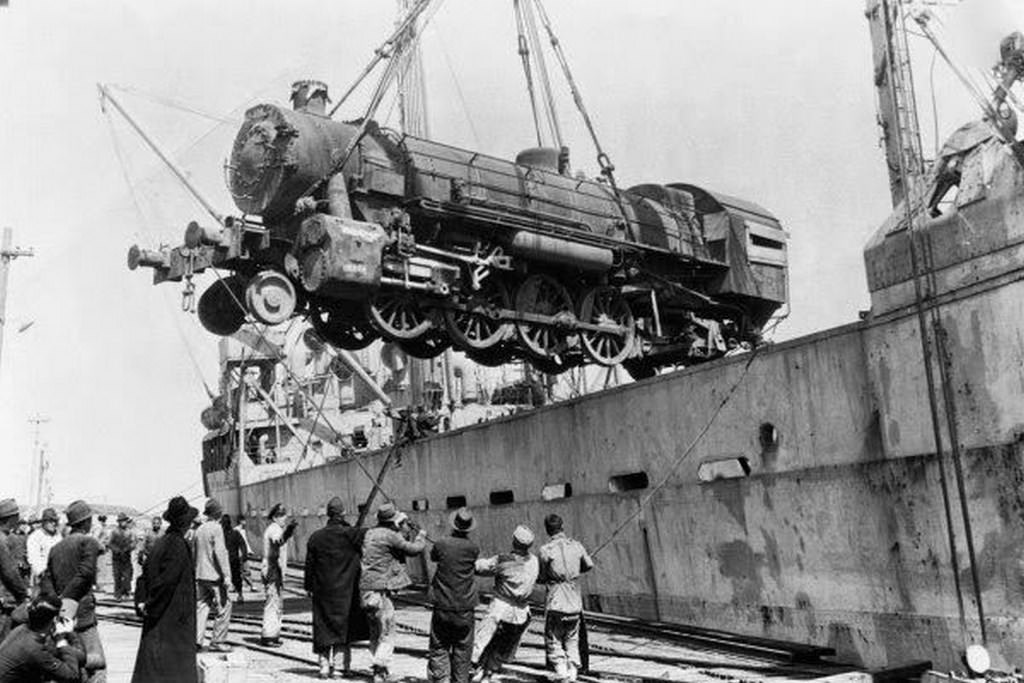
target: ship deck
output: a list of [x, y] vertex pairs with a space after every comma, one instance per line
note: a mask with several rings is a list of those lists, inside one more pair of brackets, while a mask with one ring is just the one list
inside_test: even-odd
[[[588, 618], [590, 668], [580, 681], [683, 681], [697, 683], [792, 681], [870, 681], [872, 674], [828, 661], [823, 649], [734, 636], [722, 632], [689, 629], [634, 620], [595, 615]], [[235, 647], [232, 662], [245, 671], [244, 678], [236, 668], [227, 680], [254, 683], [306, 681], [317, 678], [316, 656], [311, 652], [311, 603], [302, 590], [298, 572], [291, 572], [286, 583], [284, 646], [277, 650], [259, 646], [259, 630], [263, 596], [257, 591], [246, 591], [243, 602], [236, 602], [228, 641]], [[392, 673], [397, 681], [425, 681], [427, 640], [431, 612], [420, 590], [410, 590], [396, 599], [399, 636]], [[139, 639], [139, 624], [129, 602], [115, 603], [100, 593], [98, 610], [101, 620], [101, 633], [108, 657], [108, 683], [129, 683]], [[542, 622], [535, 616], [516, 657], [497, 681], [545, 681]], [[353, 645], [352, 677], [343, 680], [364, 681], [370, 679], [369, 653], [365, 642]], [[203, 665], [213, 666], [212, 658], [224, 655], [200, 654]]]

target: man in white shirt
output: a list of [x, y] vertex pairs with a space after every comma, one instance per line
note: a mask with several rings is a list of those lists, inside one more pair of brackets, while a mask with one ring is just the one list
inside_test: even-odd
[[30, 584], [34, 592], [38, 588], [40, 576], [46, 570], [50, 549], [61, 540], [61, 536], [57, 533], [58, 523], [58, 516], [54, 508], [47, 508], [42, 513], [40, 526], [27, 537], [27, 557], [30, 567]]
[[283, 603], [281, 591], [287, 566], [287, 543], [297, 524], [297, 520], [288, 521], [287, 511], [283, 504], [277, 503], [271, 509], [268, 515], [269, 522], [263, 534], [263, 550], [262, 575], [266, 598], [262, 621], [261, 644], [270, 647], [281, 647], [280, 633], [283, 620]]

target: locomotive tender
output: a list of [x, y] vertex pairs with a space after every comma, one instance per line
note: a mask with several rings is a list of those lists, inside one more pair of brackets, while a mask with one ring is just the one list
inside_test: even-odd
[[386, 130], [369, 121], [339, 122], [326, 116], [327, 86], [315, 81], [299, 81], [292, 90], [293, 109], [263, 103], [250, 109], [237, 135], [227, 171], [230, 192], [243, 215], [212, 228], [190, 223], [183, 246], [158, 252], [132, 247], [128, 266], [155, 268], [154, 282], [187, 280], [208, 267], [227, 270], [198, 300], [201, 324], [216, 335], [234, 334], [250, 314], [258, 323], [275, 324], [307, 314], [322, 339], [340, 348], [359, 349], [379, 338], [397, 342], [410, 356], [432, 357], [453, 346], [478, 363], [494, 365], [522, 357], [544, 373], [556, 373], [579, 364], [623, 365], [635, 376], [649, 376], [659, 365], [696, 363], [720, 356], [734, 343], [756, 343], [766, 322], [787, 300], [786, 234], [775, 217], [758, 205], [687, 184], [641, 184], [620, 192], [612, 184], [569, 174], [567, 149], [529, 148], [511, 162]]

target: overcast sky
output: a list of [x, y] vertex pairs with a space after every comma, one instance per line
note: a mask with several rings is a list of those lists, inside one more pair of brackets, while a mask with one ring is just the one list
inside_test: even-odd
[[[17, 243], [35, 248], [37, 256], [14, 263], [10, 284], [7, 331], [0, 368], [0, 495], [28, 499], [32, 446], [31, 415], [43, 414], [56, 502], [78, 498], [146, 507], [179, 491], [198, 494], [204, 381], [217, 385], [216, 340], [179, 309], [179, 286], [152, 287], [146, 273], [127, 271], [124, 254], [130, 244], [179, 243], [187, 221], [204, 216], [116, 116], [108, 120], [99, 107], [95, 83], [114, 83], [138, 92], [120, 95], [145, 126], [182, 163], [225, 213], [234, 210], [223, 184], [222, 167], [243, 109], [258, 101], [286, 102], [292, 79], [320, 77], [338, 94], [352, 81], [392, 25], [395, 7], [389, 0], [266, 1], [262, 0], [106, 0], [102, 2], [12, 0], [0, 13], [0, 224], [14, 227]], [[755, 200], [775, 213], [790, 232], [792, 314], [776, 338], [796, 336], [853, 321], [868, 305], [861, 246], [888, 212], [888, 190], [874, 109], [868, 29], [862, 0], [548, 0], [547, 5], [605, 147], [616, 164], [621, 184], [684, 181]], [[446, 0], [423, 37], [431, 129], [438, 140], [509, 158], [532, 142], [531, 122], [516, 50], [511, 3], [506, 0]], [[948, 132], [974, 112], [941, 64], [934, 69], [942, 132]], [[1005, 25], [1012, 0], [969, 0], [966, 4], [1002, 19], [976, 45], [983, 64], [995, 58], [997, 34], [1023, 25]], [[561, 96], [560, 111], [576, 166], [594, 173], [593, 153], [568, 98]], [[920, 50], [917, 79], [923, 97], [929, 96], [929, 50]], [[933, 146], [929, 102], [922, 116], [927, 148]], [[357, 116], [359, 96], [343, 115]]]

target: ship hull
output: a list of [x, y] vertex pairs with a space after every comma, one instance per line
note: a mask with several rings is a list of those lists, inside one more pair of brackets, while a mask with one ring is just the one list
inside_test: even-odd
[[[1023, 347], [1014, 321], [1024, 320], [1024, 286], [1015, 279], [987, 282], [942, 303], [941, 313], [952, 358], [946, 369], [953, 392], [959, 452], [949, 449], [948, 423], [939, 420], [941, 456], [936, 445], [916, 315], [908, 311], [850, 325], [495, 421], [427, 438], [410, 446], [385, 479], [384, 492], [404, 509], [429, 508], [411, 513], [433, 537], [445, 534], [448, 506], [464, 500], [480, 520], [476, 537], [486, 553], [505, 549], [515, 524], [526, 523], [542, 535], [544, 515], [555, 511], [565, 519], [568, 531], [596, 552], [596, 568], [583, 582], [589, 609], [835, 647], [838, 660], [868, 666], [888, 666], [928, 659], [937, 667], [954, 666], [967, 643], [981, 641], [974, 573], [995, 663], [1024, 660], [1021, 561], [1024, 470], [1022, 376]], [[234, 469], [208, 476], [208, 487], [259, 524], [259, 513], [281, 500], [300, 514], [296, 548], [300, 557], [305, 538], [323, 523], [323, 504], [339, 494], [354, 511], [372, 489], [369, 476], [350, 459], [250, 484]], [[974, 549], [973, 565], [957, 490], [958, 457]], [[376, 452], [359, 461], [375, 474], [385, 456]], [[562, 484], [571, 484], [571, 496], [547, 500]]]

